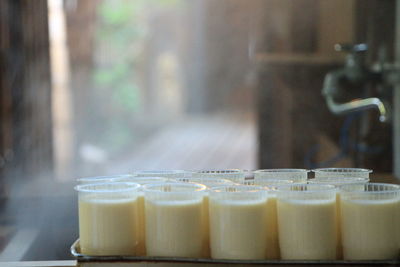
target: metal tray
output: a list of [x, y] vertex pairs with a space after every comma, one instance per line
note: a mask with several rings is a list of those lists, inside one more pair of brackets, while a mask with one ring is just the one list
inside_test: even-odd
[[189, 258], [167, 257], [155, 257], [123, 256], [93, 256], [85, 255], [80, 253], [79, 239], [72, 244], [70, 251], [72, 255], [77, 259], [79, 266], [99, 266], [103, 267], [110, 266], [174, 266], [180, 265], [185, 266], [230, 266], [234, 265], [241, 266], [250, 266], [255, 265], [272, 266], [276, 265], [285, 266], [291, 266], [295, 265], [299, 267], [304, 266], [316, 265], [321, 266], [366, 266], [370, 265], [383, 266], [400, 266], [400, 259], [394, 260], [367, 260], [359, 261], [337, 260], [333, 261], [329, 260], [298, 260], [294, 261], [282, 260], [220, 260], [204, 258]]

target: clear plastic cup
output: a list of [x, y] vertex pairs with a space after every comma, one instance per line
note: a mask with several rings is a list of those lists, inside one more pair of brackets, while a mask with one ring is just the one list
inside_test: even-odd
[[116, 255], [131, 255], [136, 256], [139, 243], [139, 230], [138, 225], [139, 219], [138, 196], [138, 192], [140, 185], [133, 183], [126, 183], [115, 182], [109, 183], [85, 184], [74, 187], [78, 191], [79, 203], [79, 226], [80, 246], [82, 254], [91, 255], [105, 256]]
[[118, 182], [122, 182], [126, 181], [126, 179], [132, 178], [135, 176], [131, 174], [121, 174], [119, 175], [100, 176], [94, 177], [90, 177], [78, 178], [77, 180], [78, 184], [90, 184], [101, 183]]
[[395, 259], [399, 257], [400, 231], [400, 185], [377, 183], [368, 183], [363, 186], [345, 185], [340, 187], [341, 205], [341, 217], [342, 237], [344, 260], [372, 260]]
[[261, 187], [241, 185], [228, 185], [220, 187], [215, 187], [210, 192], [209, 212], [210, 220], [210, 237], [211, 257], [217, 259], [265, 259], [267, 250], [267, 230], [265, 226], [268, 218], [266, 210], [267, 194], [265, 190]]
[[191, 172], [182, 170], [139, 170], [133, 172], [133, 175], [140, 177], [159, 177], [170, 178], [174, 179], [181, 178], [189, 177], [191, 176]]
[[372, 173], [372, 170], [360, 168], [321, 168], [312, 170], [314, 173], [315, 179], [324, 178], [348, 177], [350, 177], [369, 178], [369, 174]]
[[[349, 177], [321, 177], [317, 179], [312, 179], [308, 180], [309, 185], [310, 184], [327, 184], [332, 185], [338, 188], [341, 186], [346, 185], [352, 185], [355, 187], [359, 187], [360, 189], [364, 188], [364, 185], [369, 182], [369, 178]], [[343, 256], [343, 252], [341, 236], [341, 224], [340, 226], [341, 219], [340, 196], [339, 191], [337, 191], [336, 197], [337, 217], [338, 237], [337, 258], [342, 260]]]
[[309, 171], [305, 169], [288, 169], [282, 168], [284, 169], [263, 169], [254, 171], [254, 179], [281, 179], [292, 180], [296, 183], [299, 183], [306, 182], [308, 177], [308, 173]]
[[192, 175], [192, 178], [207, 178], [222, 179], [226, 179], [231, 181], [235, 183], [240, 183], [244, 181], [245, 179], [246, 173], [244, 170], [236, 169], [226, 169], [224, 170], [207, 170], [193, 171], [191, 175]]
[[307, 184], [292, 184], [294, 185], [281, 186], [277, 188], [277, 203], [279, 238], [281, 258], [285, 260], [332, 260], [336, 259], [337, 237], [336, 202], [336, 188], [331, 185]]
[[187, 257], [200, 258], [204, 256], [205, 243], [206, 239], [204, 209], [204, 193], [207, 187], [199, 184], [187, 183], [165, 183], [161, 184], [151, 184], [144, 186], [145, 198], [146, 238], [146, 248], [148, 256], [183, 257]]

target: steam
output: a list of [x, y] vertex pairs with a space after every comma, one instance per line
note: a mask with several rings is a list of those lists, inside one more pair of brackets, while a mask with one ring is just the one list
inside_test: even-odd
[[[232, 12], [219, 7], [220, 13], [224, 13], [223, 19], [210, 18], [205, 10], [216, 1], [153, 1], [151, 5], [146, 1], [99, 0], [66, 1], [67, 11], [76, 14], [92, 4], [94, 17], [88, 20], [91, 25], [76, 24], [77, 32], [92, 28], [96, 46], [90, 52], [93, 65], [88, 74], [79, 73], [82, 81], [74, 80], [80, 68], [69, 61], [71, 57], [67, 33], [67, 18], [62, 0], [48, 0], [51, 52], [54, 169], [43, 169], [37, 177], [21, 168], [15, 161], [15, 172], [9, 174], [6, 187], [8, 198], [5, 204], [5, 223], [13, 227], [10, 242], [0, 256], [0, 260], [40, 260], [71, 259], [68, 248], [78, 236], [77, 195], [74, 191], [75, 179], [80, 177], [127, 173], [137, 170], [180, 169], [192, 170], [207, 169], [256, 169], [256, 137], [255, 120], [251, 104], [253, 77], [249, 80], [248, 36], [249, 18], [240, 14], [239, 10], [247, 4], [247, 0], [237, 1]], [[0, 166], [17, 158], [10, 152], [0, 157]], [[238, 24], [232, 26], [229, 21], [231, 13], [239, 17]], [[78, 99], [77, 92], [87, 92], [86, 99]], [[227, 1], [217, 5], [231, 5]], [[219, 29], [212, 33], [208, 32], [216, 27]], [[110, 4], [116, 9], [107, 9]]]

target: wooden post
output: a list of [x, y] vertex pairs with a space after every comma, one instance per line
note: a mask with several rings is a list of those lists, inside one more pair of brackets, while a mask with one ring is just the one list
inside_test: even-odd
[[1, 125], [0, 138], [1, 142], [0, 151], [2, 166], [0, 175], [3, 179], [6, 175], [13, 179], [28, 179], [45, 172], [52, 171], [52, 135], [51, 100], [48, 24], [47, 15], [47, 0], [34, 1], [14, 0], [6, 0], [0, 2], [0, 47], [1, 51], [0, 64], [0, 111]]

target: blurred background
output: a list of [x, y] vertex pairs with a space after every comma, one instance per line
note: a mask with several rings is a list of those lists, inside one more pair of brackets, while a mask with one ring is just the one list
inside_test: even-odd
[[377, 175], [400, 175], [400, 96], [394, 88], [399, 87], [399, 67], [393, 62], [400, 57], [400, 2], [393, 0], [191, 0], [131, 0], [1, 0], [0, 6], [0, 260], [54, 260], [71, 258], [68, 248], [78, 236], [77, 196], [73, 189], [77, 177], [127, 173], [134, 170], [185, 169], [189, 170], [237, 168], [249, 170], [264, 168], [311, 168], [335, 166], [372, 168]]

